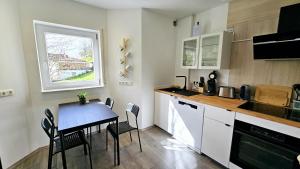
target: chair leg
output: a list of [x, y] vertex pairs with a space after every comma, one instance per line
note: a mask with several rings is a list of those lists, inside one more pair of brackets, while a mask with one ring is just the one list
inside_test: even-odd
[[129, 131], [130, 139], [132, 143], [132, 138], [131, 131]]
[[86, 137], [89, 137], [89, 128], [86, 128]]
[[101, 133], [101, 124], [99, 124], [99, 128], [98, 133]]
[[91, 149], [89, 145], [88, 146], [89, 150], [89, 154], [90, 168], [92, 169], [93, 168], [92, 165], [91, 150]]
[[116, 167], [116, 139], [114, 139], [114, 164]]
[[138, 137], [139, 141], [140, 150], [142, 153], [142, 148], [140, 138], [139, 130], [137, 128]]
[[108, 149], [108, 132], [106, 128], [106, 152]]
[[50, 144], [48, 156], [48, 169], [51, 169], [52, 167], [52, 159], [53, 155], [52, 157], [53, 150], [53, 146], [54, 145]]
[[84, 149], [84, 154], [87, 155], [87, 152], [86, 143], [83, 145]]
[[89, 131], [90, 129], [90, 133], [89, 136], [90, 138], [90, 145], [92, 148], [92, 127], [90, 127]]

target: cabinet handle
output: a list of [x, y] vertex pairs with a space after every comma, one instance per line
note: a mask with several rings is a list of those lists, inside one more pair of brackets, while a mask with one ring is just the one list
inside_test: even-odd
[[197, 109], [197, 106], [192, 104], [187, 103], [182, 101], [178, 101], [178, 104], [183, 105], [187, 105], [194, 109]]
[[232, 125], [226, 124], [225, 125], [225, 126], [230, 127]]

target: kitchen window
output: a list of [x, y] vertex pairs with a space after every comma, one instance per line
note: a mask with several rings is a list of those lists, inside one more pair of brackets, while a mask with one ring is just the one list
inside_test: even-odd
[[101, 48], [100, 39], [101, 39], [99, 31], [88, 29], [69, 26], [38, 21], [33, 21], [34, 27], [36, 44], [38, 59], [42, 92], [47, 92], [68, 90], [83, 89], [88, 88], [103, 87], [101, 56]]

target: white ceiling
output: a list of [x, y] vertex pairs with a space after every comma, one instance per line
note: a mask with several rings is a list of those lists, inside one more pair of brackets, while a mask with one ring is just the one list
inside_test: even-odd
[[103, 8], [110, 9], [119, 9], [142, 8], [146, 8], [151, 9], [159, 13], [169, 16], [173, 18], [180, 18], [194, 14], [202, 11], [222, 4], [229, 1], [230, 0], [73, 0], [75, 1], [86, 4]]

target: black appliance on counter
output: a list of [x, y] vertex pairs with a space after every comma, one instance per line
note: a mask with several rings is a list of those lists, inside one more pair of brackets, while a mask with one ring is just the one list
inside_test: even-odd
[[232, 145], [231, 149], [230, 162], [244, 169], [300, 169], [300, 166], [297, 158], [300, 154], [300, 139], [277, 132], [247, 123], [240, 121], [236, 120], [235, 122], [234, 129]]
[[248, 85], [242, 85], [240, 88], [240, 98], [244, 100], [250, 100], [251, 98], [251, 87]]
[[300, 3], [294, 5], [283, 7], [281, 8], [280, 13], [278, 28], [278, 33], [256, 36], [253, 37], [253, 49], [254, 59], [273, 60], [300, 59], [300, 52], [299, 48], [300, 44]]
[[204, 95], [211, 96], [216, 95], [217, 91], [216, 90], [216, 85], [217, 73], [218, 72], [214, 71], [210, 73], [208, 77], [209, 77], [209, 80], [207, 82], [207, 89], [204, 93]]

